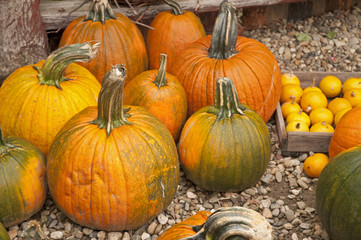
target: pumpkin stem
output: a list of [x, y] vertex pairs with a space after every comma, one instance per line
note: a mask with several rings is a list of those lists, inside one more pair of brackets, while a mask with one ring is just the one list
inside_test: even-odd
[[108, 137], [113, 129], [119, 127], [126, 124], [132, 124], [126, 120], [129, 115], [125, 113], [130, 109], [123, 109], [123, 90], [125, 82], [126, 76], [126, 67], [122, 64], [117, 64], [108, 72], [107, 72], [102, 81], [102, 86], [99, 94], [98, 101], [98, 114], [96, 119], [90, 123], [95, 124], [100, 128], [105, 128]]
[[167, 85], [166, 76], [165, 78], [166, 74], [167, 60], [167, 55], [165, 54], [159, 54], [161, 55], [160, 60], [160, 65], [158, 71], [158, 73], [156, 78], [153, 82], [160, 88]]
[[5, 141], [4, 140], [1, 125], [0, 128], [0, 146], [4, 146], [5, 145]]
[[104, 22], [110, 19], [116, 19], [116, 17], [108, 1], [109, 0], [92, 0], [89, 10], [84, 20], [85, 21], [92, 20], [90, 21], [97, 22], [102, 22], [102, 24], [106, 23]]
[[238, 26], [236, 13], [234, 5], [226, 0], [221, 3], [219, 14], [214, 25], [212, 36], [211, 45], [209, 49], [209, 57], [219, 59], [227, 59], [238, 53], [235, 49], [236, 44], [238, 35]]
[[182, 15], [183, 13], [183, 11], [181, 7], [177, 2], [170, 0], [164, 0], [164, 2], [172, 8], [172, 13], [175, 15]]
[[70, 45], [65, 46], [54, 51], [48, 56], [44, 63], [42, 67], [33, 67], [39, 72], [38, 77], [40, 84], [55, 86], [61, 90], [60, 83], [63, 81], [71, 80], [64, 77], [65, 70], [70, 63], [79, 62], [87, 62], [91, 60], [96, 56], [99, 43], [92, 45], [88, 42], [84, 43], [78, 43]]
[[217, 121], [222, 119], [231, 117], [235, 114], [239, 114], [244, 115], [243, 110], [247, 109], [246, 108], [240, 104], [237, 92], [236, 91], [233, 81], [229, 78], [225, 77], [221, 78], [218, 78], [216, 83], [215, 98], [215, 104], [214, 102], [215, 107], [219, 108], [218, 116], [217, 117]]

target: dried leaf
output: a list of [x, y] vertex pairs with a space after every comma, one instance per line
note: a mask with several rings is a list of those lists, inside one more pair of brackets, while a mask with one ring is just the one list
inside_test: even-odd
[[337, 34], [336, 32], [332, 32], [332, 31], [328, 33], [327, 32], [326, 37], [332, 40], [333, 39], [334, 39]]

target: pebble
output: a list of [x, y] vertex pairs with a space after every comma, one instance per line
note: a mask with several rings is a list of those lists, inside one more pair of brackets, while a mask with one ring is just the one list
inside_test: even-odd
[[55, 231], [51, 233], [50, 236], [51, 239], [62, 239], [64, 235], [63, 232], [59, 231]]

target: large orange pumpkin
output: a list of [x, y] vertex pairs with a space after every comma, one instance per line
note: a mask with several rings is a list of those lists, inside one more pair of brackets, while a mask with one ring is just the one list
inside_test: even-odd
[[162, 122], [142, 107], [123, 105], [122, 101], [125, 78], [125, 68], [116, 64], [106, 75], [102, 82], [102, 88], [99, 95], [98, 107], [88, 107], [69, 120], [59, 132], [50, 149], [48, 157], [47, 173], [50, 192], [57, 205], [70, 219], [79, 224], [87, 227], [111, 231], [137, 228], [147, 223], [163, 211], [171, 202], [176, 192], [179, 174], [179, 167], [177, 149], [171, 134]]
[[88, 41], [96, 41], [100, 42], [99, 52], [94, 61], [87, 63], [82, 63], [89, 71], [93, 73], [100, 83], [106, 72], [110, 70], [113, 65], [121, 63], [126, 65], [129, 70], [127, 79], [130, 80], [142, 72], [148, 69], [148, 58], [144, 40], [142, 34], [134, 23], [127, 17], [121, 14], [113, 13], [112, 9], [107, 0], [93, 0], [87, 15], [79, 17], [71, 22], [64, 31], [59, 44], [60, 47], [75, 43], [80, 43]]
[[219, 77], [228, 77], [232, 79], [235, 85], [241, 102], [246, 103], [259, 114], [265, 122], [271, 117], [280, 99], [281, 91], [281, 73], [276, 59], [269, 49], [263, 44], [253, 39], [237, 36], [238, 25], [234, 5], [224, 0], [221, 5], [219, 15], [215, 23], [212, 35], [204, 37], [189, 45], [180, 55], [169, 71], [172, 74], [176, 75], [186, 91], [188, 106], [188, 116], [204, 106], [213, 104], [216, 81]]
[[131, 105], [141, 106], [147, 109], [166, 125], [175, 140], [178, 141], [181, 131], [186, 119], [187, 109], [187, 102], [185, 92], [183, 87], [175, 76], [166, 72], [167, 62], [167, 55], [161, 53], [161, 60], [159, 70], [151, 70], [143, 72], [131, 81], [124, 89], [124, 104]]
[[[12, 226], [18, 224], [27, 219], [40, 210], [45, 200], [47, 195], [45, 158], [41, 151], [35, 146], [26, 140], [15, 136], [8, 136], [4, 137], [0, 127], [0, 213], [0, 222], [6, 227]], [[1, 226], [0, 229], [0, 240], [4, 239], [2, 237]]]
[[350, 148], [361, 144], [361, 107], [357, 107], [350, 110], [342, 116], [338, 123], [332, 136], [328, 150], [329, 150], [329, 157], [332, 158], [337, 155], [337, 154]]
[[154, 29], [149, 29], [147, 37], [147, 47], [149, 58], [149, 69], [156, 69], [160, 66], [159, 55], [162, 53], [167, 54], [168, 58], [168, 66], [171, 68], [175, 60], [186, 45], [193, 42], [206, 35], [203, 25], [199, 18], [192, 12], [186, 11], [184, 13], [180, 6], [177, 2], [170, 0], [164, 0], [164, 2], [172, 8], [172, 11], [164, 11], [155, 16], [155, 17], [151, 24]]
[[59, 49], [50, 54], [46, 60], [43, 60], [36, 64], [22, 67], [13, 72], [4, 82], [0, 89], [0, 125], [3, 127], [4, 135], [16, 135], [26, 139], [38, 147], [46, 155], [53, 139], [65, 122], [78, 112], [89, 106], [95, 106], [97, 103], [97, 96], [100, 90], [100, 85], [96, 78], [85, 68], [73, 62], [88, 61], [94, 58], [96, 54], [97, 45], [92, 45], [88, 43], [79, 43]]

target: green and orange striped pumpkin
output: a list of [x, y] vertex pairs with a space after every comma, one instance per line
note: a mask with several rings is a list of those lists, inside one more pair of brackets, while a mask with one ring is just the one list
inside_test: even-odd
[[0, 221], [0, 239], [3, 240], [10, 240], [10, 238], [6, 230], [2, 224], [1, 223]]

